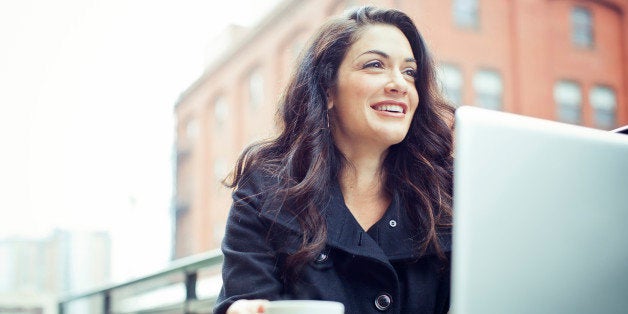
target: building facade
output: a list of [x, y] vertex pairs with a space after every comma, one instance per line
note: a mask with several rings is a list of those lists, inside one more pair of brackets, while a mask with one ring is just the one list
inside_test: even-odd
[[175, 226], [173, 259], [219, 247], [230, 205], [230, 192], [220, 181], [229, 173], [242, 149], [253, 141], [273, 135], [278, 100], [293, 68], [293, 63], [310, 35], [325, 19], [352, 6], [370, 4], [401, 9], [412, 17], [426, 40], [438, 64], [441, 88], [454, 105], [471, 105], [607, 130], [628, 123], [628, 1], [622, 0], [404, 0], [360, 1], [338, 0], [284, 0], [258, 25], [230, 46], [180, 98], [174, 110], [177, 122], [175, 152], [176, 156], [173, 213]]

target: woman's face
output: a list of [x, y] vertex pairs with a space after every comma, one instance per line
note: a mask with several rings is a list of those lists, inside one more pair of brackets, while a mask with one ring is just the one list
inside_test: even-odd
[[336, 86], [329, 94], [328, 107], [334, 120], [333, 135], [336, 144], [340, 149], [366, 145], [381, 149], [385, 149], [402, 141], [407, 133], [419, 101], [418, 93], [415, 86], [415, 75], [417, 71], [417, 64], [408, 41], [402, 32], [394, 26], [384, 24], [368, 25], [357, 41], [349, 48], [338, 70]]

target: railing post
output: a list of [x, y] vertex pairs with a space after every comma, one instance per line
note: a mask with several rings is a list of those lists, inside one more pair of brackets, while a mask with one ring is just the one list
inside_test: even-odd
[[111, 312], [111, 305], [110, 290], [105, 290], [104, 292], [103, 309], [103, 313], [106, 314], [110, 314]]
[[197, 272], [195, 271], [193, 272], [186, 272], [185, 277], [185, 283], [186, 293], [185, 306], [184, 313], [189, 313], [189, 301], [195, 300], [197, 299], [196, 290], [197, 276]]
[[58, 302], [58, 314], [63, 314], [65, 313], [64, 306], [65, 305], [63, 301], [59, 301], [61, 302]]

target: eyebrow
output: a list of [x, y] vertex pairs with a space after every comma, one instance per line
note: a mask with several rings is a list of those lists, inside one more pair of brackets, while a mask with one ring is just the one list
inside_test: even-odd
[[[359, 55], [360, 56], [367, 54], [376, 54], [381, 56], [387, 59], [391, 58], [390, 57], [388, 54], [382, 51], [378, 50], [369, 50]], [[408, 62], [417, 63], [416, 59], [412, 58], [407, 58], [403, 61]]]

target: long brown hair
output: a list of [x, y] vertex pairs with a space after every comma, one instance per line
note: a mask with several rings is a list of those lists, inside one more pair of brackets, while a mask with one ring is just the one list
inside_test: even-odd
[[303, 53], [280, 103], [279, 119], [281, 123], [281, 131], [277, 138], [248, 146], [237, 161], [229, 187], [236, 188], [253, 171], [262, 171], [276, 179], [276, 185], [265, 188], [266, 197], [280, 200], [281, 210], [288, 211], [297, 218], [303, 234], [300, 250], [286, 258], [284, 281], [292, 280], [304, 264], [312, 260], [324, 248], [327, 235], [326, 224], [319, 210], [328, 202], [330, 195], [329, 187], [338, 180], [338, 173], [348, 162], [335, 146], [329, 127], [326, 92], [336, 84], [337, 71], [348, 49], [359, 37], [369, 24], [390, 24], [400, 29], [410, 43], [418, 68], [415, 84], [419, 95], [420, 103], [415, 113], [408, 133], [403, 141], [390, 147], [384, 162], [385, 188], [388, 193], [399, 193], [415, 231], [416, 247], [420, 254], [432, 249], [441, 259], [445, 259], [439, 235], [450, 231], [452, 218], [452, 134], [450, 125], [454, 109], [442, 98], [437, 86], [433, 61], [422, 37], [411, 19], [399, 10], [362, 7], [326, 22], [312, 38], [307, 48]]

